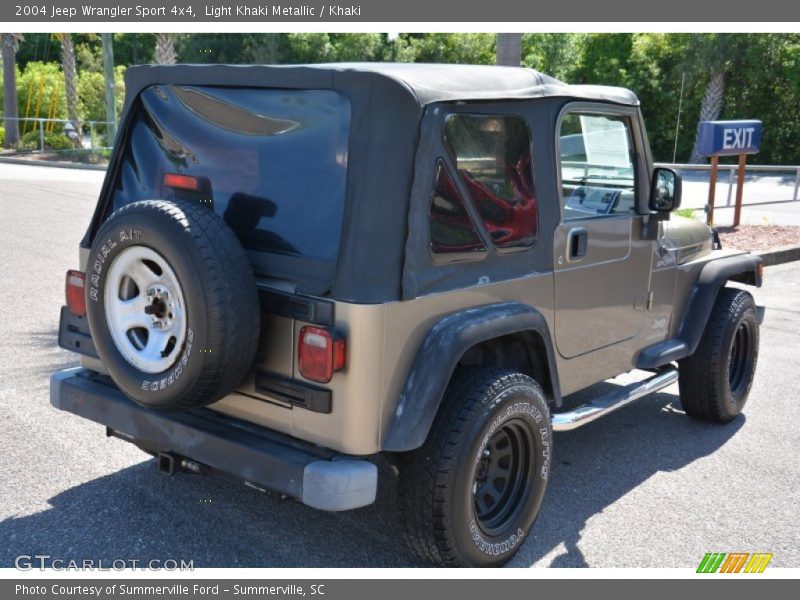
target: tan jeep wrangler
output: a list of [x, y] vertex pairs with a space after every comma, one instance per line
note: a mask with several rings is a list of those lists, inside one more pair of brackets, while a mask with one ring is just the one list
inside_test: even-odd
[[[637, 98], [626, 89], [569, 85], [527, 69], [444, 65], [338, 64], [310, 66], [151, 66], [128, 69], [125, 115], [93, 219], [81, 244], [79, 270], [67, 273], [67, 304], [61, 311], [60, 345], [81, 354], [81, 366], [52, 375], [51, 404], [107, 426], [107, 431], [155, 455], [162, 470], [218, 469], [325, 511], [349, 510], [375, 502], [379, 455], [395, 467], [407, 540], [414, 551], [440, 565], [494, 566], [509, 560], [531, 533], [547, 484], [554, 449], [552, 432], [571, 430], [677, 381], [686, 414], [712, 422], [729, 422], [742, 411], [754, 376], [762, 312], [749, 293], [727, 282], [761, 285], [761, 262], [754, 255], [722, 250], [711, 230], [698, 221], [669, 217], [680, 201], [681, 180], [673, 171], [653, 166]], [[562, 397], [634, 369], [648, 376], [569, 410]]]

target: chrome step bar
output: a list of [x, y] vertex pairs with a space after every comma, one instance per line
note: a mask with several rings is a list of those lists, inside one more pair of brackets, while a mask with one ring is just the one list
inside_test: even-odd
[[580, 427], [629, 404], [643, 397], [656, 392], [678, 381], [678, 369], [670, 367], [645, 380], [628, 386], [620, 390], [614, 391], [593, 400], [570, 411], [552, 414], [552, 431], [569, 431]]

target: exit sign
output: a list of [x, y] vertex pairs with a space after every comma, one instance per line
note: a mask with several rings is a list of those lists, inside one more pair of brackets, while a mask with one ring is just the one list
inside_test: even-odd
[[763, 123], [758, 120], [738, 120], [736, 121], [706, 121], [701, 123], [700, 130], [698, 148], [699, 153], [706, 156], [719, 156], [749, 154], [756, 154], [760, 148]]

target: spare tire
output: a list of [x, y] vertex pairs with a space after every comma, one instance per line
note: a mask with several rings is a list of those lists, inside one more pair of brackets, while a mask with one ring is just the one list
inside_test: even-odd
[[258, 343], [260, 319], [258, 295], [252, 270], [244, 249], [222, 219], [206, 206], [182, 201], [147, 200], [131, 203], [115, 211], [102, 226], [95, 237], [87, 267], [86, 303], [88, 320], [96, 350], [114, 382], [128, 397], [145, 406], [163, 410], [184, 409], [207, 405], [225, 396], [241, 383], [252, 367]]

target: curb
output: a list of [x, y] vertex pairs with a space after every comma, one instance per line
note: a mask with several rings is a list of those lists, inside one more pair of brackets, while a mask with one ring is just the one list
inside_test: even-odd
[[765, 266], [771, 266], [794, 261], [800, 260], [800, 246], [788, 246], [790, 247], [779, 248], [779, 249], [753, 253], [760, 256]]
[[96, 165], [80, 163], [37, 160], [31, 160], [8, 157], [0, 157], [0, 163], [1, 163], [36, 166], [53, 167], [58, 168], [79, 169], [88, 170], [105, 171], [107, 167], [104, 165]]

